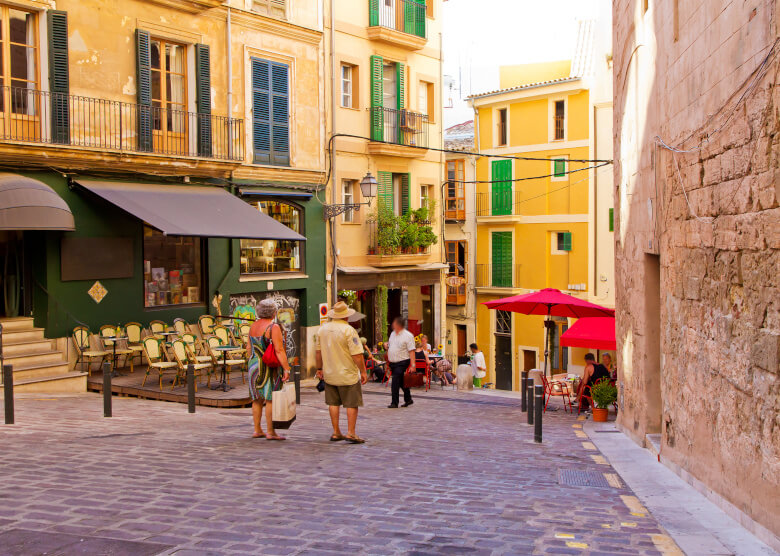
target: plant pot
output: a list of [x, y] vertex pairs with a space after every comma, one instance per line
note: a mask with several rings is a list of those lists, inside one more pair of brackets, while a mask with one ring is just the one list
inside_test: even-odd
[[594, 407], [592, 410], [593, 422], [607, 422], [608, 420], [609, 408], [600, 408]]

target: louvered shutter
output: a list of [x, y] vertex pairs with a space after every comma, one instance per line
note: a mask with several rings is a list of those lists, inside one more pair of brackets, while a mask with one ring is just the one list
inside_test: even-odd
[[394, 207], [393, 190], [393, 181], [391, 172], [387, 172], [379, 171], [377, 174], [377, 179], [378, 183], [377, 192], [378, 199], [380, 206], [393, 211]]
[[426, 9], [425, 0], [408, 0], [403, 2], [404, 6], [404, 32], [424, 38], [426, 35]]
[[47, 15], [49, 55], [49, 79], [51, 95], [51, 130], [53, 143], [67, 144], [70, 142], [69, 91], [68, 25], [66, 11], [48, 10]]
[[202, 44], [197, 44], [195, 48], [196, 80], [196, 98], [198, 126], [198, 152], [201, 157], [210, 157], [212, 154], [212, 132], [211, 107], [210, 51], [208, 45]]
[[559, 249], [562, 251], [572, 251], [572, 236], [571, 232], [564, 232], [559, 234], [560, 242], [559, 240], [560, 245]]
[[370, 60], [371, 72], [370, 78], [371, 80], [371, 139], [377, 141], [384, 141], [384, 123], [383, 100], [383, 58], [380, 56], [371, 56]]
[[138, 150], [145, 152], [153, 151], [152, 124], [151, 74], [151, 41], [149, 32], [137, 29], [136, 34], [137, 83], [137, 130]]
[[410, 209], [410, 191], [411, 173], [401, 174], [401, 214], [407, 214]]
[[379, 0], [369, 0], [369, 26], [379, 26]]
[[251, 62], [252, 80], [252, 112], [253, 162], [259, 164], [271, 164], [271, 103], [270, 80], [270, 62], [253, 58]]
[[397, 78], [397, 107], [400, 112], [406, 106], [405, 99], [405, 65], [400, 62], [396, 64]]
[[[418, 5], [416, 9], [417, 11], [415, 34], [419, 37], [425, 38], [427, 36], [426, 29], [426, 0], [414, 0]], [[434, 0], [428, 0], [428, 2], [432, 2]]]
[[511, 287], [512, 283], [512, 262], [511, 241], [512, 237], [511, 232], [492, 232], [492, 280], [491, 284], [495, 287]]
[[492, 172], [491, 195], [492, 215], [508, 215], [512, 214], [512, 184], [511, 180], [512, 160], [498, 160], [492, 162]]
[[275, 165], [286, 166], [290, 164], [289, 126], [289, 66], [273, 62], [270, 64], [271, 74], [271, 127], [271, 163]]

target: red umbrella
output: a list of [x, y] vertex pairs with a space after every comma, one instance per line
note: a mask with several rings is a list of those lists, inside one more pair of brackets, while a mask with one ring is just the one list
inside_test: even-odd
[[561, 335], [561, 346], [588, 348], [604, 350], [616, 350], [615, 327], [615, 321], [614, 317], [591, 317], [580, 319]]
[[508, 311], [531, 315], [544, 315], [548, 317], [545, 326], [548, 332], [545, 350], [545, 360], [544, 373], [546, 376], [550, 338], [549, 332], [550, 326], [549, 316], [554, 316], [578, 318], [587, 317], [614, 317], [615, 311], [563, 293], [558, 289], [546, 288], [539, 291], [490, 301], [483, 303], [491, 309]]

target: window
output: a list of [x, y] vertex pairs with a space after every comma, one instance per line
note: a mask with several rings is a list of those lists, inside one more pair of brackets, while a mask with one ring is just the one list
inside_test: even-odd
[[556, 235], [556, 245], [557, 251], [562, 252], [570, 252], [572, 249], [572, 236], [571, 232], [557, 232]]
[[265, 15], [278, 18], [286, 18], [286, 0], [253, 0], [252, 5], [253, 11]]
[[507, 128], [508, 120], [508, 114], [507, 109], [498, 109], [498, 131], [497, 144], [500, 146], [506, 146], [508, 141], [508, 132]]
[[450, 305], [465, 305], [466, 301], [467, 242], [462, 241], [446, 241], [445, 246], [446, 258], [448, 265], [447, 280], [447, 298], [446, 303]]
[[433, 122], [435, 117], [434, 94], [434, 87], [432, 83], [425, 81], [420, 81], [418, 91], [419, 95], [418, 102], [418, 111], [428, 116], [428, 121]]
[[[342, 204], [355, 204], [355, 189], [357, 185], [357, 180], [345, 180], [342, 181]], [[343, 222], [349, 223], [354, 222], [354, 218], [355, 212], [352, 210], [347, 210], [343, 215]]]
[[[284, 272], [299, 272], [303, 271], [302, 262], [302, 254], [303, 246], [301, 241], [250, 239], [241, 239], [240, 244], [241, 274], [250, 274]], [[303, 235], [302, 210], [294, 205], [280, 201], [272, 200], [249, 202], [255, 208]]]
[[35, 95], [39, 87], [37, 17], [35, 13], [0, 5], [0, 86], [10, 87], [10, 94], [2, 96], [0, 100], [0, 110], [6, 112], [6, 104], [10, 99], [10, 113], [31, 116], [37, 115], [37, 105], [39, 100]]
[[513, 283], [512, 232], [491, 232], [491, 258], [492, 262], [491, 277], [491, 285], [494, 287], [512, 287]]
[[430, 185], [420, 185], [420, 208], [429, 208], [430, 206], [429, 201], [430, 189]]
[[396, 173], [380, 171], [377, 174], [378, 187], [377, 190], [378, 201], [382, 206], [391, 209], [395, 215], [402, 215], [407, 213], [410, 208], [409, 198], [411, 175], [407, 173]]
[[565, 100], [559, 100], [554, 102], [554, 140], [565, 140]]
[[492, 171], [491, 194], [491, 214], [494, 216], [513, 214], [512, 185], [512, 160], [495, 160], [491, 162]]
[[203, 284], [202, 279], [202, 239], [197, 237], [168, 236], [148, 226], [144, 226], [143, 256], [144, 260], [144, 306], [150, 307], [202, 303]]
[[557, 178], [566, 176], [566, 159], [561, 158], [553, 160], [553, 175]]
[[152, 115], [153, 129], [164, 137], [157, 142], [162, 142], [160, 150], [177, 152], [181, 150], [186, 152], [187, 142], [183, 135], [187, 133], [187, 84], [186, 61], [186, 46], [159, 39], [152, 39], [150, 43], [151, 67], [151, 81]]
[[465, 160], [454, 160], [447, 163], [447, 180], [445, 206], [445, 218], [451, 220], [465, 220], [465, 178], [464, 174]]
[[511, 335], [512, 331], [512, 314], [510, 311], [496, 310], [496, 334], [503, 335]]
[[289, 65], [255, 58], [252, 58], [252, 111], [254, 163], [284, 166], [290, 166], [289, 111]]
[[357, 66], [349, 64], [341, 64], [341, 106], [347, 108], [358, 108], [359, 104], [358, 88], [359, 78], [359, 72]]

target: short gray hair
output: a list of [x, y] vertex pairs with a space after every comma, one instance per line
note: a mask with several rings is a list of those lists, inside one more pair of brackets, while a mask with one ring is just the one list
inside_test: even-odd
[[256, 310], [258, 318], [273, 318], [278, 310], [277, 304], [274, 300], [270, 299], [264, 299], [257, 304]]

